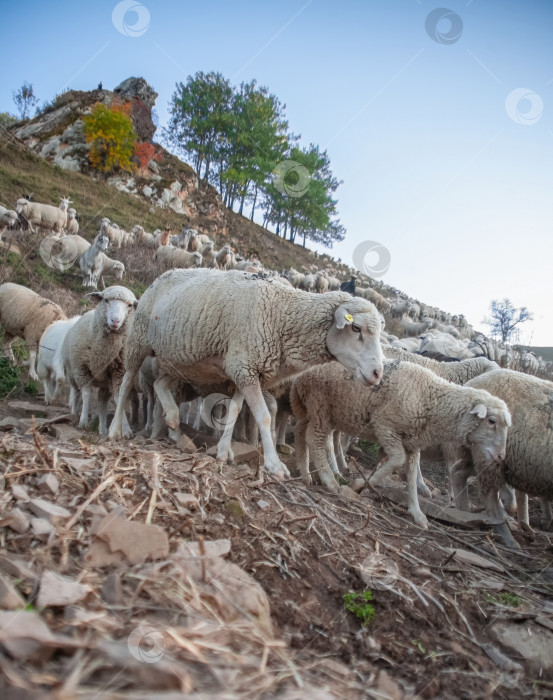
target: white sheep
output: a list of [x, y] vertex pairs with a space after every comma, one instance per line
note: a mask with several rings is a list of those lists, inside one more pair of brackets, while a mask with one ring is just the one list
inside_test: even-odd
[[110, 258], [105, 254], [105, 253], [101, 252], [102, 266], [102, 270], [101, 275], [105, 277], [113, 277], [118, 280], [122, 280], [125, 273], [125, 266], [123, 262]]
[[202, 258], [204, 265], [209, 266], [214, 263], [214, 244], [211, 240], [203, 245], [201, 251]]
[[340, 281], [337, 277], [330, 275], [328, 277], [329, 289], [328, 287], [329, 291], [336, 291], [340, 289]]
[[286, 272], [285, 276], [296, 289], [300, 288], [304, 280], [305, 276], [304, 274], [297, 271], [293, 268], [291, 268]]
[[238, 271], [223, 272], [203, 269], [190, 271], [172, 270], [159, 277], [142, 295], [130, 334], [125, 357], [126, 374], [110, 435], [114, 439], [122, 436], [125, 402], [144, 358], [155, 353], [162, 374], [156, 383], [156, 393], [163, 407], [167, 424], [174, 429], [178, 426], [178, 411], [169, 389], [175, 378], [202, 384], [231, 380], [238, 387], [227, 415], [228, 427], [219, 443], [217, 457], [224, 460], [228, 456], [234, 423], [245, 398], [259, 427], [267, 470], [281, 478], [289, 473], [280, 461], [272, 441], [269, 414], [261, 391], [311, 366], [336, 359], [343, 363], [362, 380], [372, 385], [380, 380], [382, 365], [380, 342], [381, 321], [374, 306], [365, 300], [353, 299], [346, 294], [336, 292], [319, 295], [307, 295], [276, 282]]
[[230, 245], [226, 244], [219, 251], [214, 254], [215, 261], [219, 269], [223, 269], [225, 270], [232, 269], [236, 264], [235, 256], [231, 249]]
[[[512, 370], [501, 369], [472, 379], [467, 386], [486, 390], [506, 403], [512, 415], [512, 426], [508, 436], [505, 463], [501, 465], [495, 465], [486, 460], [469, 460], [467, 454], [462, 455], [462, 462], [456, 465], [452, 472], [452, 483], [457, 507], [468, 511], [468, 498], [466, 488], [466, 478], [476, 471], [487, 513], [503, 521], [504, 515], [498, 496], [498, 491], [507, 484], [531, 496], [538, 496], [546, 501], [553, 500], [553, 383]], [[498, 531], [505, 543], [511, 546], [516, 546], [506, 524]]]
[[324, 293], [329, 291], [328, 275], [327, 275], [326, 271], [318, 271], [315, 276], [315, 291], [319, 293]]
[[73, 208], [69, 208], [67, 211], [66, 233], [74, 235], [78, 234], [79, 230], [79, 223], [76, 217], [76, 210]]
[[74, 235], [70, 234], [62, 237], [58, 234], [49, 234], [42, 239], [39, 248], [39, 252], [44, 262], [49, 266], [60, 271], [65, 271], [72, 267], [91, 246], [90, 242], [78, 235]]
[[9, 210], [4, 207], [0, 205], [0, 239], [7, 228], [11, 228], [17, 224], [18, 220], [18, 216], [17, 212], [13, 210]]
[[67, 198], [61, 198], [60, 206], [56, 207], [52, 205], [35, 202], [31, 202], [25, 198], [17, 199], [16, 211], [28, 222], [30, 232], [34, 232], [33, 225], [43, 229], [52, 230], [56, 233], [63, 234], [67, 220], [67, 213], [68, 205], [72, 202]]
[[109, 218], [105, 217], [101, 220], [100, 232], [108, 238], [110, 243], [119, 250], [123, 246], [131, 245], [134, 240], [134, 235], [132, 232], [128, 232], [120, 228], [119, 225], [110, 222]]
[[142, 246], [151, 248], [155, 248], [157, 247], [155, 234], [150, 233], [145, 231], [143, 227], [139, 225], [135, 225], [131, 231], [131, 235], [132, 234], [136, 243]]
[[47, 405], [57, 398], [65, 382], [65, 375], [61, 350], [64, 338], [71, 327], [79, 320], [80, 316], [76, 316], [70, 319], [56, 321], [47, 327], [40, 338], [39, 344], [37, 366], [37, 374], [44, 387], [44, 400]]
[[[131, 291], [121, 286], [111, 286], [100, 292], [93, 292], [87, 296], [98, 303], [95, 309], [84, 314], [68, 331], [62, 344], [62, 353], [65, 375], [75, 395], [81, 393], [82, 407], [79, 426], [83, 428], [88, 427], [90, 398], [93, 386], [99, 388], [98, 397], [99, 431], [101, 435], [107, 435], [107, 406], [110, 395], [116, 398], [121, 379], [124, 373], [123, 354], [128, 329], [138, 302]], [[75, 412], [76, 401], [72, 402], [72, 411]], [[129, 433], [128, 425], [124, 425], [125, 432]]]
[[310, 484], [309, 455], [312, 449], [314, 464], [322, 482], [329, 490], [338, 491], [338, 486], [328, 462], [332, 448], [332, 431], [336, 429], [381, 444], [387, 458], [368, 482], [374, 486], [383, 485], [385, 477], [391, 472], [404, 466], [407, 475], [409, 512], [418, 526], [428, 528], [428, 522], [419, 505], [417, 491], [417, 468], [413, 456], [422, 449], [447, 441], [471, 446], [472, 450], [485, 455], [486, 459], [499, 460], [504, 457], [510, 416], [505, 403], [487, 392], [450, 383], [423, 367], [407, 362], [385, 361], [384, 376], [379, 386], [370, 389], [352, 381], [349, 372], [336, 363], [311, 369], [296, 378], [291, 389], [291, 404], [296, 420], [296, 451], [298, 467], [305, 481]]
[[171, 245], [161, 246], [158, 247], [154, 255], [154, 261], [160, 264], [163, 269], [200, 267], [202, 263], [202, 255], [197, 252], [190, 252], [176, 248]]
[[79, 257], [79, 264], [83, 278], [82, 282], [83, 286], [91, 286], [96, 288], [99, 280], [102, 274], [104, 258], [102, 257], [104, 252], [109, 247], [109, 240], [102, 230], [97, 235], [89, 249]]
[[308, 292], [314, 292], [316, 283], [316, 276], [313, 274], [307, 274], [301, 283], [300, 288]]
[[12, 283], [0, 284], [0, 325], [4, 331], [4, 353], [7, 349], [12, 361], [15, 361], [11, 345], [16, 338], [23, 338], [30, 357], [30, 367], [29, 374], [32, 379], [38, 380], [35, 367], [38, 348], [40, 339], [46, 327], [55, 321], [67, 318], [60, 306], [25, 287]]
[[454, 338], [449, 333], [443, 333], [439, 336], [426, 334], [421, 341], [419, 352], [435, 359], [457, 359], [459, 360], [473, 358], [475, 354], [467, 348], [468, 341], [461, 341]]

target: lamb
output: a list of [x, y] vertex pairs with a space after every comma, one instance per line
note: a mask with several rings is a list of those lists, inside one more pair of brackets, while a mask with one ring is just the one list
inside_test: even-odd
[[297, 271], [293, 268], [290, 268], [286, 273], [286, 277], [290, 282], [295, 289], [301, 288], [303, 282], [305, 277], [305, 275]]
[[136, 375], [145, 357], [156, 354], [161, 376], [156, 383], [156, 393], [163, 407], [167, 424], [174, 429], [178, 424], [178, 410], [169, 391], [174, 378], [202, 384], [231, 380], [237, 387], [227, 419], [228, 426], [219, 443], [217, 455], [219, 459], [227, 459], [235, 420], [245, 398], [259, 427], [267, 469], [281, 479], [289, 473], [280, 461], [271, 438], [269, 414], [261, 392], [313, 365], [337, 359], [360, 379], [373, 386], [381, 380], [382, 354], [380, 346], [381, 321], [376, 309], [368, 302], [337, 292], [315, 295], [308, 295], [257, 275], [235, 271], [224, 272], [203, 269], [190, 271], [172, 270], [159, 277], [142, 295], [129, 336], [125, 359], [126, 373], [110, 434], [112, 438], [121, 438], [125, 402]]
[[109, 218], [105, 217], [101, 221], [100, 232], [107, 237], [112, 245], [118, 249], [125, 245], [132, 243], [133, 238], [132, 234], [123, 230], [116, 224], [110, 222]]
[[313, 461], [323, 483], [329, 490], [338, 491], [338, 486], [327, 461], [327, 455], [332, 459], [332, 430], [337, 429], [380, 444], [388, 457], [368, 482], [375, 486], [383, 485], [385, 477], [392, 471], [405, 465], [408, 481], [409, 512], [418, 526], [428, 528], [427, 520], [418, 503], [415, 453], [427, 447], [440, 444], [446, 440], [470, 447], [479, 455], [491, 460], [504, 459], [510, 416], [506, 403], [485, 391], [452, 384], [425, 368], [408, 362], [394, 360], [385, 362], [384, 376], [379, 386], [371, 389], [350, 381], [350, 373], [336, 363], [310, 369], [295, 379], [291, 392], [291, 404], [296, 420], [296, 455], [299, 469], [306, 483], [310, 483], [309, 466], [309, 449], [313, 448]]
[[[121, 379], [124, 372], [123, 355], [126, 336], [138, 302], [131, 291], [121, 286], [111, 286], [100, 292], [96, 291], [88, 295], [93, 301], [99, 302], [95, 309], [84, 314], [68, 331], [62, 345], [62, 358], [66, 377], [71, 386], [74, 399], [79, 392], [83, 401], [79, 424], [82, 429], [88, 427], [90, 398], [93, 386], [99, 388], [98, 397], [99, 429], [100, 435], [107, 435], [107, 406], [110, 395], [116, 398]], [[76, 414], [76, 400], [72, 401], [72, 412]], [[130, 433], [128, 425], [124, 425], [125, 433]]]
[[125, 273], [125, 266], [123, 262], [110, 258], [106, 254], [102, 252], [101, 254], [102, 266], [102, 276], [109, 277], [113, 277], [118, 280], [122, 280]]
[[422, 333], [429, 329], [432, 324], [432, 321], [416, 322], [410, 321], [408, 317], [404, 317], [400, 320], [399, 324], [402, 331], [405, 336], [412, 337], [418, 336]]
[[340, 281], [337, 277], [330, 275], [328, 277], [328, 290], [331, 291], [336, 291], [340, 289]]
[[201, 250], [202, 260], [203, 258], [203, 263], [207, 266], [212, 264], [214, 259], [214, 244], [211, 240], [208, 243], [204, 244]]
[[146, 247], [153, 248], [158, 248], [156, 241], [155, 235], [151, 233], [145, 231], [143, 227], [139, 225], [135, 225], [130, 233], [134, 238], [135, 242]]
[[234, 253], [232, 251], [230, 245], [226, 244], [226, 245], [214, 255], [215, 260], [219, 269], [224, 269], [226, 270], [234, 268], [236, 264]]
[[391, 312], [392, 318], [400, 318], [408, 312], [410, 305], [408, 301], [404, 300], [398, 300], [392, 304], [391, 308]]
[[74, 235], [78, 234], [79, 230], [79, 223], [76, 217], [76, 210], [73, 208], [69, 208], [67, 211], [66, 233]]
[[308, 292], [314, 292], [316, 283], [316, 276], [313, 274], [306, 274], [301, 284], [301, 289], [302, 289]]
[[[489, 460], [471, 460], [466, 453], [462, 455], [462, 461], [455, 466], [452, 472], [452, 483], [457, 507], [468, 511], [468, 500], [466, 488], [466, 481], [469, 475], [476, 472], [488, 514], [501, 520], [505, 518], [498, 496], [498, 491], [507, 484], [531, 496], [538, 496], [548, 501], [553, 499], [553, 383], [512, 370], [500, 369], [472, 379], [466, 386], [485, 390], [505, 401], [512, 415], [512, 427], [508, 436], [505, 463], [501, 466], [491, 464]], [[517, 546], [506, 524], [498, 531], [507, 546]]]
[[66, 315], [60, 306], [25, 287], [14, 283], [0, 284], [0, 325], [4, 331], [4, 351], [8, 350], [11, 361], [15, 361], [11, 345], [16, 338], [23, 338], [30, 357], [30, 366], [29, 375], [34, 380], [38, 380], [35, 367], [38, 347], [40, 339], [46, 327], [57, 320], [66, 319]]
[[79, 264], [83, 277], [82, 286], [91, 286], [96, 288], [103, 270], [103, 254], [109, 245], [109, 238], [101, 231], [95, 238], [91, 246], [79, 259]]
[[256, 272], [262, 272], [263, 269], [261, 263], [257, 261], [243, 260], [236, 263], [234, 269], [244, 271], [255, 273]]
[[81, 316], [76, 316], [70, 319], [56, 321], [48, 326], [44, 331], [40, 339], [39, 344], [37, 367], [37, 374], [44, 387], [44, 400], [47, 405], [56, 399], [65, 381], [65, 375], [61, 351], [64, 338], [71, 327], [79, 320]]
[[68, 205], [72, 202], [67, 198], [61, 198], [60, 206], [56, 207], [52, 205], [35, 202], [31, 202], [25, 198], [17, 199], [16, 212], [22, 216], [28, 223], [30, 231], [34, 232], [33, 225], [43, 229], [52, 230], [56, 233], [63, 234], [67, 220], [67, 213]]
[[388, 311], [390, 309], [390, 305], [388, 301], [380, 294], [370, 287], [364, 288], [359, 288], [359, 286], [356, 290], [357, 295], [361, 296], [371, 302], [376, 306], [379, 311], [384, 312]]
[[319, 293], [326, 293], [329, 289], [328, 277], [325, 271], [318, 271], [315, 276], [315, 291]]
[[6, 230], [6, 229], [15, 226], [18, 221], [18, 215], [16, 211], [6, 209], [6, 208], [0, 205], [0, 239]]
[[202, 255], [197, 252], [190, 252], [168, 245], [168, 246], [159, 246], [154, 255], [154, 261], [160, 264], [166, 270], [173, 268], [181, 268], [200, 267], [202, 263]]

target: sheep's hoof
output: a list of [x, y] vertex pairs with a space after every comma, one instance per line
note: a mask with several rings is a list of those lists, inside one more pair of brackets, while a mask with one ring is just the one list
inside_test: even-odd
[[312, 477], [310, 474], [302, 477], [302, 481], [305, 485], [310, 486], [312, 485], [313, 481]]
[[415, 524], [424, 529], [428, 529], [429, 528], [429, 524], [427, 519], [425, 515], [420, 511], [415, 513], [411, 513], [412, 516], [415, 523]]
[[295, 451], [293, 447], [285, 444], [278, 444], [276, 448], [279, 453], [283, 454], [290, 455], [294, 454]]
[[177, 432], [179, 425], [179, 417], [178, 412], [172, 412], [165, 415], [165, 421], [168, 427]]
[[503, 524], [493, 526], [495, 532], [500, 538], [504, 545], [510, 548], [515, 549], [522, 549], [518, 542], [514, 539], [510, 530], [506, 523], [501, 523]]
[[418, 494], [428, 498], [432, 498], [432, 492], [426, 484], [418, 484], [417, 486]]

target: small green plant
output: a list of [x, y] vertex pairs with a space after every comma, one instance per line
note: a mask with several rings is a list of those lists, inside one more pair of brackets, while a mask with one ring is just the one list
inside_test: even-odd
[[497, 604], [506, 605], [512, 607], [518, 607], [524, 601], [521, 597], [516, 594], [514, 594], [507, 592], [503, 592], [496, 595], [486, 595], [486, 602]]
[[3, 399], [12, 393], [19, 384], [20, 382], [20, 371], [18, 367], [11, 363], [10, 359], [7, 357], [0, 357], [0, 399]]
[[361, 450], [366, 454], [370, 455], [377, 456], [380, 449], [380, 445], [361, 440], [359, 439], [358, 444]]
[[27, 383], [24, 385], [23, 390], [27, 394], [35, 396], [39, 393], [39, 386], [35, 380], [29, 379]]
[[343, 596], [344, 606], [348, 611], [353, 613], [361, 622], [363, 626], [367, 626], [373, 619], [375, 615], [375, 611], [374, 607], [371, 603], [373, 600], [373, 594], [369, 589], [361, 593], [355, 592], [349, 592]]
[[424, 647], [420, 641], [415, 639], [414, 638], [411, 642], [421, 653], [422, 654], [426, 654], [426, 651]]

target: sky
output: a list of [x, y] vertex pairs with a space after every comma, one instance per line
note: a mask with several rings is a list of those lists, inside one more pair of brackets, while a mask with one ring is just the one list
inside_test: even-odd
[[[156, 107], [161, 127], [168, 121], [167, 107], [176, 84], [197, 71], [219, 71], [235, 84], [255, 79], [284, 102], [291, 131], [301, 135], [301, 145], [317, 144], [328, 151], [334, 175], [344, 182], [337, 192], [340, 219], [348, 233], [329, 253], [426, 303], [464, 316], [481, 330], [492, 299], [510, 298], [516, 306], [527, 306], [536, 318], [522, 329], [521, 341], [538, 346], [553, 346], [552, 280], [553, 274], [553, 3], [549, 0], [461, 0], [414, 0], [265, 0], [203, 1], [171, 0], [68, 2], [0, 1], [3, 27], [19, 27], [24, 16], [25, 31], [3, 31], [0, 91], [0, 111], [16, 112], [11, 93], [28, 80], [41, 100], [48, 101], [63, 89], [91, 90], [101, 81], [110, 90], [129, 76], [143, 76], [159, 94]], [[389, 268], [381, 269], [389, 256]]]

